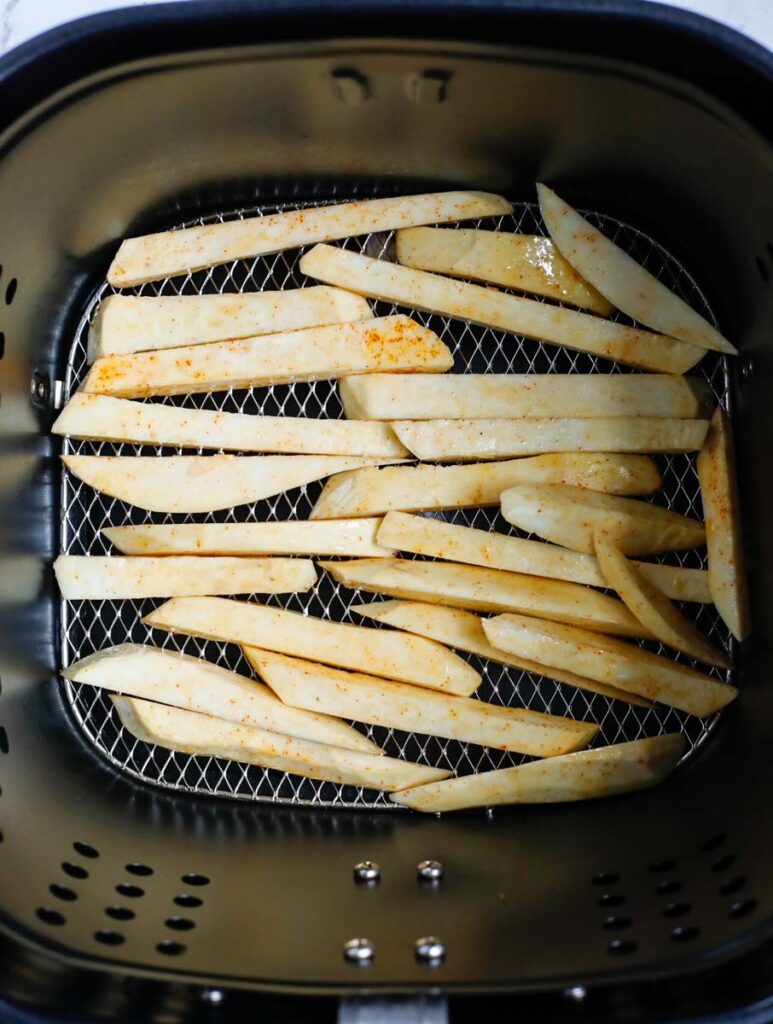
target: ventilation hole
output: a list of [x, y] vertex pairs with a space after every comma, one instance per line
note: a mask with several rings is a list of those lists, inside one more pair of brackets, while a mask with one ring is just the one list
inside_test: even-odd
[[145, 895], [144, 890], [138, 886], [128, 883], [121, 883], [116, 886], [116, 891], [121, 895], [130, 898], [139, 898]]
[[679, 880], [672, 879], [668, 880], [665, 880], [658, 883], [655, 890], [657, 894], [668, 895], [680, 891], [683, 887], [684, 883]]
[[0, 830], [0, 843], [1, 845], [4, 841], [4, 836], [2, 830]]
[[618, 883], [620, 880], [620, 875], [613, 873], [599, 873], [592, 877], [592, 883], [596, 885], [610, 885]]
[[767, 284], [769, 280], [769, 273], [766, 265], [760, 256], [755, 257], [755, 264], [759, 275], [763, 282]]
[[186, 951], [187, 947], [180, 943], [169, 940], [165, 940], [157, 944], [156, 948], [158, 952], [165, 955], [174, 956], [180, 955]]
[[654, 862], [649, 865], [649, 871], [654, 874], [664, 873], [673, 870], [676, 866], [676, 862], [672, 859], [664, 859]]
[[739, 875], [722, 883], [719, 892], [724, 895], [729, 895], [737, 893], [746, 885], [747, 881], [746, 876]]
[[726, 841], [726, 833], [718, 833], [703, 844], [702, 849], [707, 852], [711, 852], [720, 848]]
[[597, 902], [600, 906], [611, 907], [619, 906], [625, 903], [625, 897], [619, 894], [605, 893], [598, 898]]
[[16, 278], [12, 278], [8, 283], [5, 294], [5, 301], [8, 306], [12, 303], [17, 291], [18, 282]]
[[181, 917], [173, 917], [168, 919], [164, 922], [168, 928], [178, 931], [188, 931], [195, 928], [195, 922], [189, 919]]
[[732, 904], [729, 911], [731, 917], [736, 918], [741, 918], [746, 916], [752, 912], [757, 906], [757, 902], [754, 898], [741, 901], [737, 901]]
[[0, 753], [4, 754], [8, 754], [9, 750], [9, 744], [8, 737], [6, 731], [4, 727], [0, 726]]
[[53, 884], [49, 887], [49, 891], [57, 898], [64, 901], [69, 902], [75, 901], [77, 898], [77, 893], [68, 887], [58, 884]]
[[602, 927], [608, 930], [621, 930], [630, 927], [632, 922], [630, 918], [612, 915], [605, 918], [602, 922]]
[[723, 856], [712, 863], [711, 868], [713, 872], [719, 873], [725, 871], [735, 863], [736, 859], [735, 854], [729, 853]]
[[663, 910], [663, 914], [668, 917], [680, 917], [689, 913], [693, 906], [688, 902], [673, 902], [668, 904]]
[[[765, 245], [769, 257], [773, 260], [773, 243], [768, 240]], [[0, 274], [2, 271], [2, 266], [0, 266]]]
[[0, 359], [2, 359], [4, 355], [5, 351], [5, 336], [4, 332], [0, 331]]
[[84, 868], [82, 866], [65, 861], [61, 866], [62, 870], [69, 876], [73, 878], [82, 880], [89, 877], [89, 872]]
[[687, 942], [692, 941], [700, 935], [700, 929], [695, 926], [676, 926], [671, 932], [671, 939], [675, 942]]
[[210, 879], [206, 876], [194, 873], [190, 873], [182, 876], [182, 882], [188, 885], [200, 887], [210, 884]]
[[94, 939], [102, 944], [112, 946], [117, 946], [123, 944], [126, 938], [121, 934], [110, 929], [101, 929], [94, 933]]
[[99, 851], [90, 845], [82, 842], [77, 841], [73, 843], [73, 847], [76, 852], [82, 856], [87, 858], [94, 859], [99, 857]]
[[49, 907], [41, 907], [36, 910], [37, 917], [42, 921], [47, 924], [55, 926], [61, 926], [65, 924], [65, 917], [58, 911]]
[[638, 944], [630, 940], [614, 939], [608, 944], [608, 951], [613, 954], [623, 955], [635, 952], [638, 948]]
[[198, 897], [188, 894], [180, 894], [174, 898], [174, 903], [179, 906], [191, 909], [192, 908], [196, 908], [202, 906], [203, 900]]
[[153, 875], [153, 869], [141, 863], [130, 863], [125, 866], [125, 870], [132, 875], [145, 877]]
[[116, 920], [123, 921], [128, 921], [134, 919], [136, 913], [129, 908], [116, 905], [106, 907], [105, 911], [106, 915]]

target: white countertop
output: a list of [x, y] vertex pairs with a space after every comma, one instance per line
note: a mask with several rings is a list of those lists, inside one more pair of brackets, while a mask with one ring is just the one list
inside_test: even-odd
[[[84, 15], [131, 5], [120, 0], [0, 0], [0, 54], [51, 27]], [[716, 19], [742, 32], [773, 50], [773, 0], [673, 0], [672, 5], [696, 11]], [[185, 0], [166, 0], [166, 2], [185, 2]]]

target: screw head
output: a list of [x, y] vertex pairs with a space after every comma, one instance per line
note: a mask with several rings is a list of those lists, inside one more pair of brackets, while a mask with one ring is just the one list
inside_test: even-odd
[[375, 954], [375, 950], [371, 941], [365, 938], [353, 938], [344, 943], [343, 949], [344, 959], [351, 963], [364, 964], [370, 963], [373, 959]]
[[573, 986], [565, 990], [565, 997], [577, 1003], [584, 1001], [587, 995], [587, 989], [581, 985]]
[[437, 883], [441, 881], [444, 875], [444, 869], [442, 863], [438, 861], [428, 859], [420, 862], [417, 866], [417, 875], [420, 882]]
[[372, 885], [376, 884], [380, 881], [381, 871], [378, 864], [369, 860], [356, 863], [353, 869], [354, 880], [359, 884]]
[[446, 953], [446, 949], [445, 945], [439, 938], [432, 936], [427, 936], [417, 939], [414, 945], [416, 959], [425, 964], [432, 966], [440, 964], [444, 960]]
[[201, 997], [203, 1001], [212, 1006], [218, 1006], [222, 1004], [225, 998], [225, 994], [223, 990], [217, 989], [204, 989], [201, 993]]

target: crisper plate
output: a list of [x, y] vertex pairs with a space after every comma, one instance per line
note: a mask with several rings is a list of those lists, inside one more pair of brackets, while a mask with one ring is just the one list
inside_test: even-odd
[[[76, 722], [89, 742], [114, 765], [139, 779], [176, 790], [274, 803], [397, 810], [385, 794], [207, 757], [185, 755], [135, 740], [122, 726], [105, 692], [87, 685], [64, 682], [64, 691]], [[680, 730], [688, 740], [687, 758], [709, 737], [719, 715], [700, 720], [663, 706], [645, 709], [562, 685], [551, 680], [465, 655], [484, 676], [478, 695], [488, 701], [593, 721], [599, 724], [598, 746]], [[111, 554], [111, 547], [99, 532], [104, 527], [129, 523], [306, 519], [323, 485], [315, 483], [249, 506], [203, 515], [152, 514], [100, 494], [63, 470], [61, 551], [72, 554]], [[62, 601], [62, 664], [68, 664], [100, 649], [125, 642], [148, 643], [203, 657], [247, 675], [252, 674], [238, 646], [150, 630], [140, 619], [161, 601]], [[414, 317], [434, 330], [455, 353], [455, 372], [611, 373], [628, 372], [608, 361], [441, 316], [412, 312]], [[291, 250], [141, 286], [130, 293], [160, 295], [258, 291], [310, 285], [297, 268], [302, 250]], [[343, 415], [335, 382], [323, 381], [247, 390], [154, 399], [184, 406], [256, 414], [339, 418]], [[359, 725], [391, 755], [446, 768], [462, 774], [515, 765], [529, 758], [469, 744]], [[587, 216], [705, 316], [716, 322], [701, 290], [686, 269], [653, 239], [617, 220], [597, 214]], [[339, 621], [366, 622], [350, 612], [351, 605], [381, 597], [348, 590], [324, 573], [310, 593], [263, 597], [256, 600]], [[659, 457], [665, 487], [654, 499], [683, 514], [701, 515], [698, 479], [690, 455]], [[91, 299], [77, 330], [68, 359], [65, 389], [68, 399], [85, 376], [87, 331], [100, 301], [114, 290], [105, 282]], [[182, 449], [64, 439], [64, 454], [186, 454]], [[544, 233], [536, 204], [518, 203], [512, 215], [480, 221], [479, 226], [526, 233]], [[517, 534], [493, 508], [437, 513], [452, 522]], [[707, 377], [718, 399], [725, 404], [729, 390], [723, 358], [708, 352], [697, 372]], [[344, 246], [388, 259], [393, 251], [391, 232], [346, 240]], [[260, 206], [190, 222], [209, 223], [320, 204], [315, 200]], [[713, 606], [695, 606], [700, 627], [721, 646], [728, 646], [729, 636]], [[694, 551], [666, 556], [680, 564], [705, 568], [705, 554]], [[375, 303], [377, 316], [396, 312], [394, 305]]]

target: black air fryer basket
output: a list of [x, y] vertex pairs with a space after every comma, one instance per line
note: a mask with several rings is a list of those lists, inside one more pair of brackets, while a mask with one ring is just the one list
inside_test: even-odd
[[[765, 1020], [773, 986], [773, 679], [769, 670], [773, 624], [773, 342], [773, 59], [757, 46], [713, 23], [653, 4], [594, 2], [196, 3], [129, 10], [84, 20], [44, 36], [0, 60], [0, 1020], [30, 1013], [61, 1020], [333, 1019], [340, 1000], [347, 1020], [395, 1009], [440, 1020], [445, 997], [455, 1020], [486, 1012], [551, 1020], [666, 1020], [726, 1015], [747, 1006], [745, 1019]], [[60, 605], [50, 567], [56, 552], [104, 553], [98, 529], [142, 515], [63, 476], [50, 422], [83, 375], [85, 335], [120, 238], [179, 225], [361, 196], [473, 187], [511, 197], [516, 214], [490, 226], [538, 232], [533, 181], [548, 181], [716, 323], [742, 352], [729, 366], [707, 357], [701, 370], [734, 417], [754, 622], [752, 639], [736, 651], [741, 700], [705, 724], [666, 711], [648, 712], [486, 667], [489, 697], [597, 720], [606, 743], [679, 729], [688, 737], [688, 756], [665, 785], [635, 795], [576, 805], [516, 808], [423, 819], [365, 792], [167, 752], [130, 740], [99, 695], [60, 681], [60, 665], [109, 644], [152, 639], [139, 620], [148, 603]], [[611, 372], [593, 359], [435, 317], [423, 318], [454, 348], [461, 371]], [[248, 290], [304, 285], [291, 252], [146, 286], [145, 295]], [[220, 408], [314, 416], [339, 414], [335, 388], [322, 384], [226, 396]], [[504, 755], [392, 733], [378, 736], [392, 752], [466, 771], [510, 764]], [[682, 512], [701, 512], [696, 481], [687, 458], [664, 461], [665, 501]], [[306, 516], [317, 492], [308, 487], [252, 510], [258, 518]], [[349, 598], [327, 580], [301, 608], [345, 620]], [[239, 666], [237, 650], [180, 639], [181, 648]], [[343, 943], [367, 936], [376, 954], [367, 966], [346, 962]], [[446, 957], [428, 964], [414, 953], [420, 936], [441, 938]], [[442, 883], [420, 884], [416, 865], [427, 858], [443, 862]], [[355, 885], [353, 864], [378, 861], [380, 885]], [[347, 241], [372, 255], [390, 255], [389, 235]], [[65, 441], [65, 451], [130, 453], [138, 448]], [[704, 628], [720, 629], [706, 608]]]

